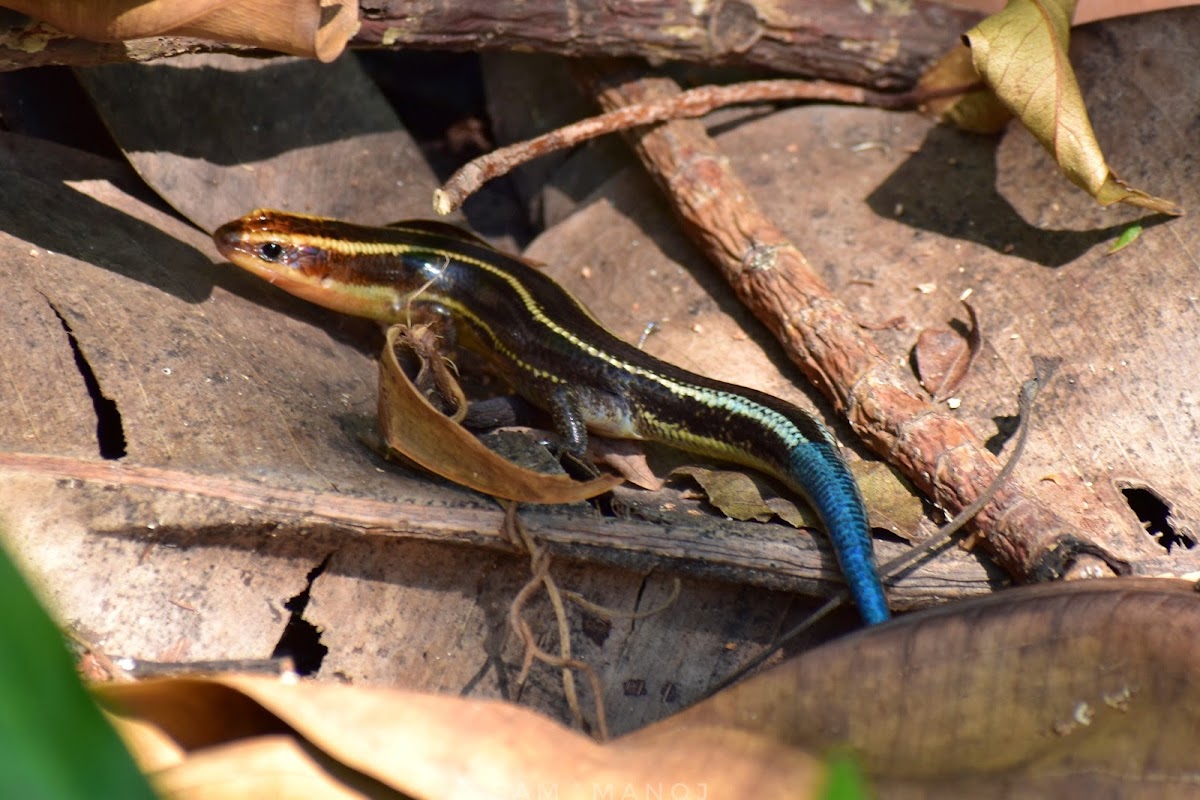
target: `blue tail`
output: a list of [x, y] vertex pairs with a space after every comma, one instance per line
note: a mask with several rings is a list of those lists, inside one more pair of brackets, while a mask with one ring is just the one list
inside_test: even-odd
[[832, 444], [822, 441], [809, 441], [795, 447], [790, 454], [790, 468], [793, 478], [799, 485], [824, 524], [850, 592], [865, 622], [870, 625], [887, 621], [890, 616], [882, 584], [874, 563], [871, 534], [863, 501], [857, 485], [843, 459]]

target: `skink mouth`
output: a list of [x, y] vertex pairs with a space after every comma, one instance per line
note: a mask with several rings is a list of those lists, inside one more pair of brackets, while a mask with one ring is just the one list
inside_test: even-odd
[[234, 254], [244, 252], [245, 240], [245, 234], [240, 219], [223, 225], [213, 233], [212, 237], [217, 248], [221, 255], [227, 259], [231, 258]]

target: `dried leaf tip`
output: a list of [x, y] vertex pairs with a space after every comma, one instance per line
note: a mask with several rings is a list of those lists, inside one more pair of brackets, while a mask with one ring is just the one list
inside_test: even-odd
[[1176, 216], [1183, 212], [1176, 203], [1133, 188], [1120, 181], [1110, 169], [1094, 133], [1079, 85], [1067, 54], [1074, 0], [1010, 0], [1006, 7], [967, 32], [964, 38], [970, 47], [974, 68], [1010, 112], [1019, 118], [1057, 162], [1067, 178], [1104, 205], [1121, 202]]

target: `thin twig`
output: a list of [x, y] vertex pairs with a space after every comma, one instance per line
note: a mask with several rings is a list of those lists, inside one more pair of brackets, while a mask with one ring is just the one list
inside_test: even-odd
[[496, 149], [473, 160], [457, 170], [445, 184], [434, 192], [433, 206], [436, 213], [444, 215], [458, 209], [466, 199], [488, 181], [506, 174], [515, 168], [534, 159], [603, 135], [663, 121], [701, 117], [721, 107], [740, 104], [789, 101], [828, 102], [871, 105], [891, 109], [909, 107], [929, 99], [958, 94], [971, 87], [951, 87], [929, 92], [916, 91], [890, 94], [834, 82], [780, 79], [753, 81], [721, 86], [701, 86], [668, 98], [633, 104], [565, 126], [537, 137]]
[[598, 604], [573, 591], [563, 590], [563, 596], [596, 616], [608, 620], [616, 620], [639, 621], [662, 613], [669, 609], [677, 600], [681, 592], [681, 581], [677, 576], [673, 581], [672, 590], [668, 598], [658, 605], [650, 609], [639, 611], [627, 612]]

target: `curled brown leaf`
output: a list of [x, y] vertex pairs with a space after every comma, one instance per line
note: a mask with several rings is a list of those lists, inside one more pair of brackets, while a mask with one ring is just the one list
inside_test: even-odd
[[[1193, 795], [1195, 709], [1199, 702], [1200, 602], [1190, 582], [1159, 579], [1111, 579], [1052, 584], [1018, 589], [895, 620], [809, 651], [663, 721], [601, 746], [529, 710], [490, 700], [238, 676], [162, 680], [101, 686], [93, 690], [161, 788], [179, 788], [171, 797], [255, 796], [337, 797], [379, 794], [380, 785], [419, 798], [533, 796], [540, 787], [560, 798], [629, 797], [821, 797], [827, 770], [815, 755], [844, 747], [881, 796], [1002, 798], [1187, 797]], [[296, 774], [314, 776], [310, 786], [296, 788]]]
[[563, 800], [592, 800], [597, 797], [653, 798], [755, 797], [763, 800], [818, 797], [824, 771], [816, 756], [729, 727], [682, 731], [669, 742], [635, 746], [620, 739], [603, 746], [531, 710], [493, 700], [318, 683], [293, 684], [247, 676], [221, 676], [210, 680], [178, 679], [100, 686], [96, 691], [123, 735], [149, 732], [181, 754], [165, 764], [138, 746], [134, 756], [145, 769], [158, 765], [153, 781], [163, 795], [175, 798], [337, 798], [390, 796], [388, 790], [415, 799], [554, 796]]
[[496, 497], [532, 503], [568, 503], [593, 497], [609, 490], [621, 482], [620, 478], [603, 476], [584, 482], [575, 481], [567, 476], [542, 473], [520, 467], [489, 450], [472, 435], [433, 406], [423, 392], [414, 385], [400, 365], [395, 350], [401, 339], [402, 326], [393, 326], [389, 331], [380, 364], [379, 420], [384, 438], [390, 447], [421, 466], [445, 478]]
[[1067, 51], [1074, 0], [1010, 0], [1003, 10], [978, 24], [965, 35], [971, 49], [974, 66], [1003, 104], [1023, 123], [1054, 158], [1069, 179], [1105, 205], [1119, 201], [1169, 215], [1183, 213], [1175, 202], [1154, 196], [1125, 184], [1110, 170], [1094, 134], [1076, 77], [1069, 61]]
[[923, 74], [918, 84], [921, 91], [932, 94], [956, 87], [967, 87], [958, 93], [944, 96], [936, 96], [924, 102], [922, 108], [940, 119], [950, 122], [961, 129], [980, 134], [993, 134], [1002, 131], [1013, 116], [982, 81], [972, 62], [971, 50], [961, 43], [947, 53]]
[[951, 329], [927, 329], [921, 333], [914, 351], [919, 380], [934, 402], [939, 402], [955, 392], [969, 372], [982, 347], [982, 334], [977, 314], [972, 304], [962, 301], [970, 319], [970, 326], [965, 336]]

